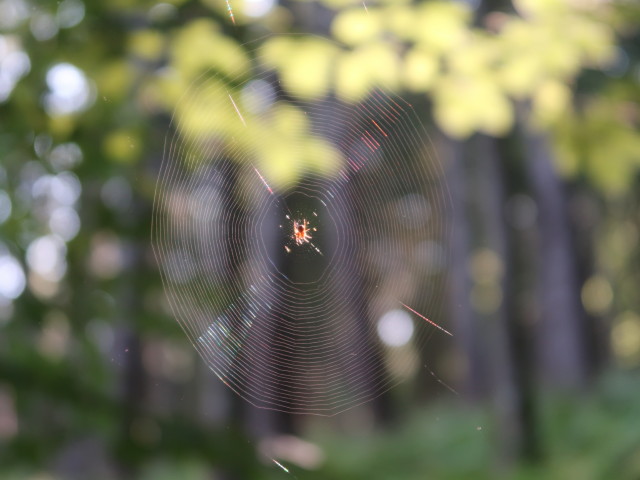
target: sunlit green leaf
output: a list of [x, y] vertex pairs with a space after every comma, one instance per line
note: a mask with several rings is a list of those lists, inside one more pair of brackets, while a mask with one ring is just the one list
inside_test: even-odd
[[416, 10], [416, 22], [413, 34], [417, 43], [438, 51], [448, 51], [464, 42], [469, 34], [468, 24], [471, 18], [471, 13], [468, 7], [461, 3], [445, 2], [438, 2], [422, 3]]
[[338, 48], [335, 44], [319, 38], [309, 38], [301, 40], [293, 40], [289, 38], [276, 37], [265, 43], [261, 50], [263, 60], [279, 69], [283, 86], [293, 95], [303, 98], [318, 98], [326, 94], [330, 85], [330, 72], [335, 58], [338, 52]]
[[350, 45], [356, 45], [374, 39], [381, 34], [383, 21], [382, 12], [377, 10], [373, 11], [365, 11], [362, 7], [341, 12], [337, 15], [332, 24], [332, 32], [336, 39]]
[[571, 99], [571, 91], [566, 85], [560, 82], [549, 80], [540, 85], [535, 92], [532, 99], [532, 111], [534, 123], [540, 126], [549, 126], [559, 119], [566, 111], [569, 108]]
[[397, 37], [408, 40], [413, 39], [414, 33], [416, 30], [417, 19], [414, 11], [410, 6], [404, 5], [395, 5], [395, 4], [386, 8], [384, 11], [383, 17], [385, 21], [386, 28]]
[[143, 59], [151, 61], [158, 60], [162, 53], [165, 45], [165, 38], [160, 32], [153, 30], [143, 30], [133, 33], [129, 38], [129, 49], [131, 53]]
[[343, 53], [339, 58], [336, 67], [335, 88], [338, 95], [343, 99], [350, 101], [358, 101], [365, 97], [370, 90], [375, 87], [381, 87], [394, 90], [398, 88], [400, 82], [399, 73], [400, 61], [390, 44], [380, 43], [373, 43], [358, 48], [350, 52]]
[[425, 92], [430, 89], [439, 71], [439, 58], [432, 53], [417, 49], [412, 49], [406, 55], [404, 59], [403, 72], [403, 81], [407, 88], [413, 91], [420, 92]]
[[478, 130], [493, 135], [503, 135], [511, 128], [513, 121], [513, 114], [512, 105], [496, 85], [488, 78], [477, 79], [449, 76], [438, 81], [435, 91], [435, 112], [436, 119], [445, 131], [454, 137], [461, 138], [469, 136], [473, 131]]
[[233, 40], [220, 32], [218, 25], [208, 19], [198, 19], [188, 24], [178, 31], [171, 45], [171, 65], [187, 78], [191, 77], [210, 69], [232, 77], [247, 73], [249, 64], [245, 51]]
[[521, 14], [526, 16], [539, 17], [543, 16], [550, 17], [555, 17], [567, 13], [570, 7], [566, 0], [514, 0], [514, 5]]
[[103, 68], [98, 71], [94, 78], [95, 78], [100, 96], [110, 101], [118, 100], [125, 96], [133, 80], [133, 70], [131, 64], [123, 60], [117, 60], [105, 64]]
[[129, 130], [117, 130], [106, 135], [103, 142], [103, 151], [106, 156], [116, 162], [121, 163], [131, 163], [138, 159], [142, 148], [141, 142], [137, 133]]

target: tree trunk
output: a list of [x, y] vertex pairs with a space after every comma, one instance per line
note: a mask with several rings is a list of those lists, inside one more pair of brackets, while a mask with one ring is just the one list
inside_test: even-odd
[[587, 358], [585, 345], [586, 325], [580, 302], [580, 291], [574, 254], [572, 249], [570, 225], [565, 194], [562, 183], [553, 168], [551, 155], [546, 138], [540, 134], [525, 132], [524, 137], [526, 167], [538, 209], [539, 248], [538, 255], [538, 301], [541, 308], [535, 314], [537, 355], [541, 376], [551, 384], [564, 388], [574, 388], [584, 386], [588, 376]]
[[452, 234], [449, 253], [450, 263], [448, 279], [448, 295], [454, 335], [462, 358], [462, 384], [458, 388], [463, 394], [473, 399], [483, 398], [488, 392], [487, 371], [483, 349], [478, 340], [480, 332], [469, 301], [471, 293], [471, 283], [468, 271], [468, 265], [471, 242], [467, 207], [470, 202], [463, 143], [441, 136], [438, 141], [445, 171], [445, 176], [451, 192], [452, 206]]

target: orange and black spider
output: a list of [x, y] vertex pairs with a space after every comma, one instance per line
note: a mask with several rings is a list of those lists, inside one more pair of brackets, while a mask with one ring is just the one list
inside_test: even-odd
[[310, 234], [310, 230], [306, 219], [303, 219], [301, 223], [294, 221], [293, 226], [294, 233], [292, 238], [295, 239], [296, 243], [300, 245], [304, 243], [308, 243], [312, 238]]

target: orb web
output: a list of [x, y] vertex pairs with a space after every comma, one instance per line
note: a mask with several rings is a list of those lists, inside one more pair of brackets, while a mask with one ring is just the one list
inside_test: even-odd
[[[381, 395], [404, 377], [401, 370], [410, 368], [405, 343], [420, 347], [436, 330], [415, 314], [419, 306], [425, 319], [438, 310], [441, 293], [449, 202], [441, 168], [420, 119], [410, 104], [378, 87], [359, 103], [344, 103], [331, 94], [322, 99], [300, 100], [285, 89], [259, 47], [246, 49], [246, 61], [205, 69], [184, 89], [173, 116], [158, 177], [154, 207], [152, 241], [166, 293], [174, 315], [203, 360], [222, 382], [254, 406], [294, 413], [332, 415]], [[405, 312], [399, 324], [393, 314], [399, 310]], [[394, 340], [385, 342], [384, 331]]]

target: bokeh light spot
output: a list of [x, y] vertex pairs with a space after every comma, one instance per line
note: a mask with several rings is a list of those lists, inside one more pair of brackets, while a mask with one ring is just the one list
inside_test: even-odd
[[54, 209], [49, 220], [49, 226], [52, 232], [62, 238], [63, 240], [68, 241], [72, 240], [79, 232], [81, 224], [80, 219], [74, 208], [64, 206]]
[[414, 326], [413, 321], [410, 315], [404, 311], [395, 309], [387, 312], [379, 320], [377, 326], [377, 331], [380, 338], [384, 344], [393, 347], [400, 347], [408, 343], [412, 338], [414, 331]]
[[611, 335], [612, 348], [614, 353], [623, 364], [630, 366], [634, 366], [640, 363], [640, 316], [634, 312], [626, 311], [617, 317]]
[[483, 248], [475, 251], [470, 261], [469, 268], [472, 279], [476, 282], [482, 284], [486, 284], [498, 282], [502, 277], [504, 273], [504, 265], [502, 260], [497, 253], [489, 249]]
[[14, 299], [20, 296], [26, 285], [25, 275], [21, 266], [15, 258], [9, 255], [5, 254], [0, 257], [0, 297], [4, 297], [7, 299]]
[[47, 72], [46, 81], [50, 91], [44, 98], [45, 106], [48, 113], [53, 116], [58, 116], [78, 112], [87, 108], [92, 102], [91, 87], [87, 78], [83, 71], [73, 65], [66, 63], [61, 63], [54, 66]]
[[60, 28], [70, 28], [79, 24], [83, 19], [85, 15], [85, 4], [78, 0], [64, 0], [59, 4], [56, 19], [57, 23]]
[[581, 294], [582, 302], [587, 312], [594, 315], [600, 315], [606, 313], [609, 309], [613, 300], [613, 292], [610, 284], [607, 279], [600, 275], [594, 275], [585, 282], [582, 288]]
[[66, 246], [61, 238], [55, 235], [48, 235], [35, 239], [29, 246], [27, 250], [27, 262], [30, 268], [44, 279], [51, 282], [57, 282], [65, 275], [67, 266], [65, 257], [66, 255]]
[[[15, 86], [20, 79], [30, 71], [31, 67], [30, 58], [22, 49], [19, 39], [14, 36], [6, 36], [0, 35], [0, 102], [4, 101], [8, 99]], [[0, 18], [2, 17], [0, 7]]]
[[12, 203], [10, 198], [8, 194], [4, 190], [0, 190], [0, 224], [3, 224], [10, 217], [12, 210]]
[[19, 24], [28, 18], [29, 14], [29, 5], [23, 0], [0, 0], [0, 29], [9, 30], [16, 28]]
[[274, 6], [276, 0], [244, 0], [243, 9], [244, 14], [250, 17], [261, 17], [267, 14]]

